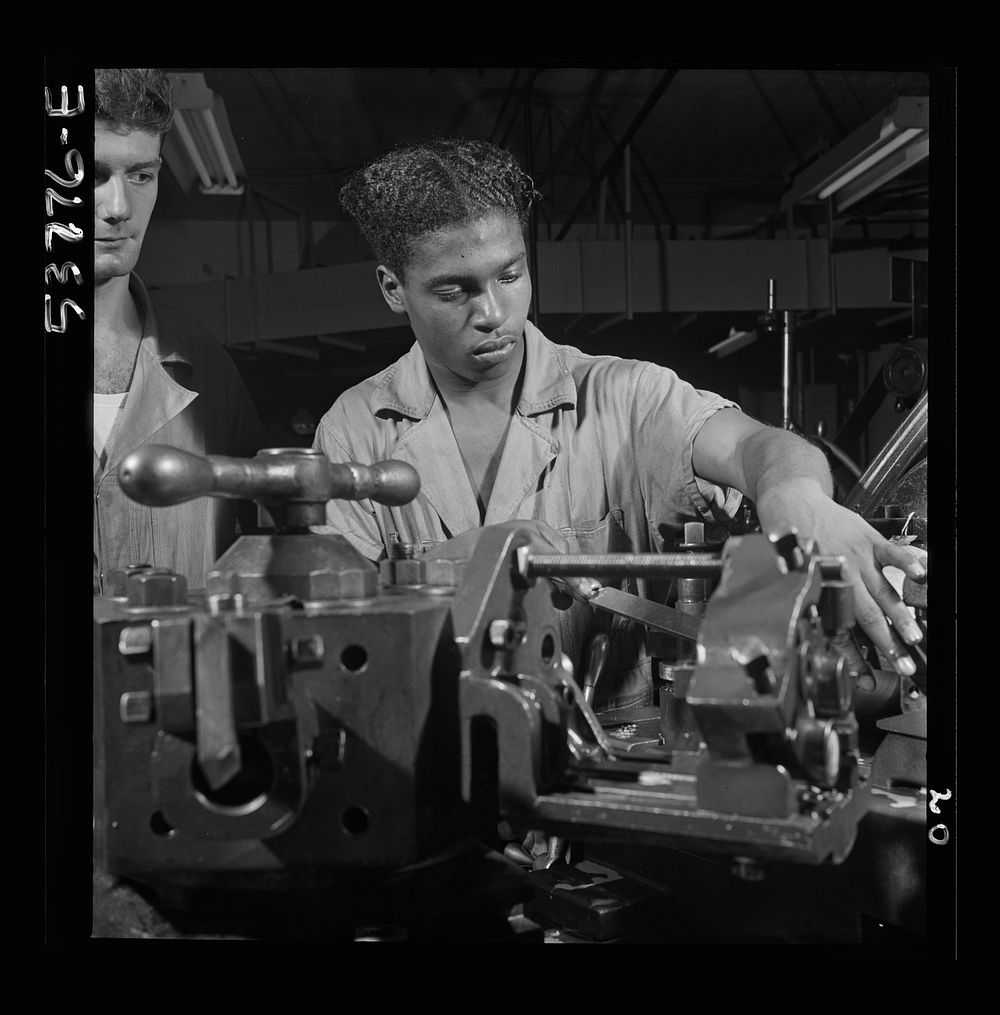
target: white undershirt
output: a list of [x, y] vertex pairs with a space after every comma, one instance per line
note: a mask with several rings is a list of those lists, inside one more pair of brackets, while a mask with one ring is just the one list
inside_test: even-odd
[[127, 392], [108, 394], [94, 393], [94, 449], [99, 458], [103, 457], [108, 438], [127, 398]]

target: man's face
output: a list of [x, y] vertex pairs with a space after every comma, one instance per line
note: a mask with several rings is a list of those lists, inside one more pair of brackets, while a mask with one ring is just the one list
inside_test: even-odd
[[140, 131], [118, 130], [105, 121], [97, 121], [95, 131], [95, 207], [94, 276], [97, 283], [128, 274], [134, 267], [138, 259], [142, 242], [157, 196], [158, 176], [161, 164], [159, 135]]
[[481, 219], [426, 235], [417, 242], [406, 270], [405, 286], [385, 267], [379, 269], [380, 284], [390, 309], [408, 315], [414, 335], [429, 365], [465, 383], [496, 382], [520, 365], [524, 328], [531, 297], [531, 286], [522, 231], [516, 216], [493, 214]]

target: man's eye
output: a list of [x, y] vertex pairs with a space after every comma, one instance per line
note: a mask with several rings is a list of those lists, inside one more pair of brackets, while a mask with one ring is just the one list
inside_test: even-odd
[[156, 178], [154, 174], [147, 172], [129, 174], [128, 178], [131, 183], [139, 185], [144, 185], [152, 181]]
[[439, 299], [444, 302], [452, 302], [459, 298], [462, 294], [462, 290], [448, 290], [450, 291], [437, 292], [436, 294]]
[[499, 281], [509, 284], [516, 281], [522, 277], [523, 272], [511, 272], [513, 273], [508, 273], [500, 277]]

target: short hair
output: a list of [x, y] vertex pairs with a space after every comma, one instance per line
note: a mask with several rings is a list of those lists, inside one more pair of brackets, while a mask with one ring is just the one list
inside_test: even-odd
[[529, 175], [523, 171], [513, 153], [488, 141], [457, 138], [438, 138], [396, 148], [353, 173], [340, 191], [340, 201], [377, 259], [405, 281], [405, 268], [412, 255], [414, 241], [425, 234], [498, 212], [515, 215], [523, 229], [527, 222], [531, 205], [539, 196]]
[[117, 128], [142, 131], [163, 136], [170, 131], [173, 121], [173, 95], [171, 81], [162, 70], [146, 68], [95, 69], [95, 120], [109, 122]]

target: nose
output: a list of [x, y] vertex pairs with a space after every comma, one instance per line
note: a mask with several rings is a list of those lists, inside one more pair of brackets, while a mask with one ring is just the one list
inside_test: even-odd
[[492, 283], [485, 288], [482, 293], [478, 294], [473, 301], [474, 309], [473, 325], [476, 330], [488, 333], [495, 331], [506, 319], [507, 314], [503, 299], [502, 292], [496, 283]]
[[112, 175], [95, 189], [95, 210], [98, 217], [106, 221], [125, 221], [131, 217], [131, 208], [124, 179], [117, 176]]

